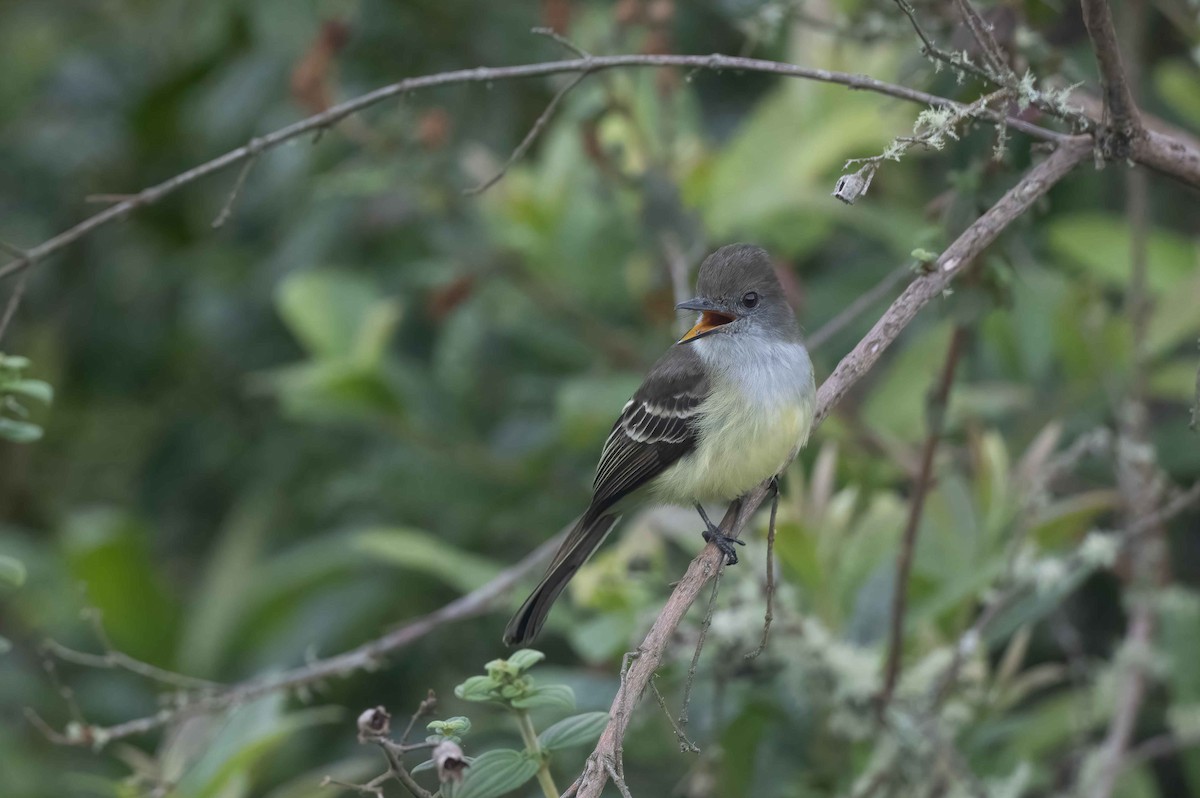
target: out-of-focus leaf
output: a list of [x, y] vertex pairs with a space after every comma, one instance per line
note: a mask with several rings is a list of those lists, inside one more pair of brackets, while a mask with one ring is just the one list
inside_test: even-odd
[[43, 434], [42, 428], [32, 423], [0, 417], [0, 439], [6, 439], [15, 443], [29, 443], [39, 440]]
[[402, 414], [405, 406], [394, 385], [381, 370], [362, 366], [350, 360], [329, 360], [288, 366], [258, 377], [256, 384], [270, 388], [278, 397], [287, 415], [296, 419], [314, 421], [373, 421]]
[[526, 696], [512, 700], [512, 706], [521, 709], [530, 709], [548, 707], [559, 708], [571, 710], [575, 708], [575, 699], [573, 690], [569, 686], [558, 684], [553, 684], [536, 687]]
[[6, 383], [0, 386], [3, 391], [42, 403], [47, 405], [52, 403], [54, 394], [52, 386], [45, 381], [32, 379], [23, 379]]
[[[1117, 287], [1126, 288], [1129, 283], [1130, 234], [1127, 222], [1121, 216], [1092, 212], [1083, 212], [1059, 217], [1048, 224], [1047, 234], [1051, 249], [1060, 257], [1068, 258], [1097, 278]], [[1158, 294], [1179, 290], [1184, 280], [1193, 276], [1200, 260], [1200, 252], [1194, 243], [1180, 235], [1157, 229], [1151, 232], [1147, 241], [1147, 277], [1150, 288]]]
[[399, 306], [394, 302], [380, 298], [373, 285], [355, 273], [315, 270], [292, 275], [283, 282], [277, 291], [277, 302], [280, 313], [293, 333], [314, 356], [332, 358], [349, 358], [363, 366], [377, 363], [399, 320]]
[[1120, 506], [1119, 496], [1115, 490], [1094, 490], [1075, 494], [1056, 500], [1039, 509], [1033, 521], [1032, 533], [1039, 542], [1050, 547], [1059, 546], [1078, 541], [1103, 513], [1109, 512]]
[[24, 583], [26, 576], [26, 569], [23, 563], [19, 560], [11, 556], [0, 554], [0, 587], [13, 588], [19, 587]]
[[150, 555], [148, 531], [135, 519], [116, 510], [94, 510], [71, 517], [64, 528], [63, 545], [72, 576], [86, 588], [85, 602], [101, 611], [106, 630], [117, 648], [134, 656], [160, 664], [168, 662], [178, 630], [178, 605], [163, 585]]
[[344, 717], [344, 711], [335, 707], [322, 707], [286, 712], [284, 697], [275, 694], [231, 711], [227, 717], [202, 719], [194, 736], [177, 739], [163, 754], [164, 769], [171, 768], [179, 795], [189, 798], [215, 798], [226, 795], [231, 784], [240, 784], [246, 789], [253, 784], [265, 758], [302, 730], [313, 726], [337, 722]]
[[487, 582], [501, 570], [490, 561], [456, 548], [425, 532], [402, 528], [374, 528], [355, 533], [350, 544], [366, 555], [400, 567], [428, 574], [463, 592], [467, 592]]
[[591, 712], [572, 716], [564, 719], [545, 729], [539, 736], [539, 743], [543, 749], [551, 751], [592, 743], [597, 739], [607, 725], [609, 717], [607, 712]]
[[453, 792], [452, 798], [495, 798], [514, 790], [531, 779], [537, 772], [540, 766], [537, 760], [522, 752], [509, 749], [495, 749], [486, 752], [475, 758], [466, 770], [464, 779]]
[[1155, 87], [1165, 106], [1175, 113], [1184, 116], [1193, 128], [1200, 128], [1200, 75], [1196, 64], [1180, 58], [1162, 61], [1156, 68], [1153, 75]]

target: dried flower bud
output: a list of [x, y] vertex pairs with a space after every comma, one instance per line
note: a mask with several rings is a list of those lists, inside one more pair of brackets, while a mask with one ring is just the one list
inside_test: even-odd
[[360, 742], [373, 737], [385, 736], [390, 734], [390, 713], [381, 705], [361, 713], [357, 721]]
[[452, 782], [461, 782], [464, 776], [465, 769], [469, 766], [462, 748], [455, 742], [445, 740], [437, 745], [433, 750], [431, 757], [437, 768], [439, 781], [443, 783]]
[[832, 196], [847, 204], [851, 205], [860, 197], [866, 193], [870, 185], [876, 169], [876, 165], [872, 163], [865, 166], [855, 173], [848, 175], [844, 175], [838, 179]]

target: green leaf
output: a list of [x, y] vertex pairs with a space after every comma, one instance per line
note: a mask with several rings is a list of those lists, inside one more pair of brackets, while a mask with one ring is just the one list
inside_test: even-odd
[[454, 798], [494, 798], [514, 790], [531, 779], [537, 772], [540, 766], [537, 760], [522, 752], [509, 749], [499, 749], [486, 752], [473, 760], [467, 769], [462, 783], [454, 793]]
[[0, 655], [6, 654], [12, 649], [12, 645], [10, 641], [6, 638], [0, 635]]
[[30, 443], [40, 439], [43, 434], [42, 428], [36, 424], [0, 417], [0, 438], [6, 439], [15, 443]]
[[545, 655], [539, 651], [531, 649], [522, 649], [509, 656], [507, 660], [510, 665], [516, 668], [518, 674], [523, 672], [545, 659]]
[[437, 735], [448, 737], [452, 736], [459, 737], [468, 733], [471, 728], [471, 722], [468, 717], [460, 716], [456, 716], [443, 720], [437, 720], [430, 722], [427, 726], [427, 730]]
[[21, 379], [3, 386], [3, 390], [8, 393], [21, 396], [47, 405], [52, 403], [54, 394], [52, 386], [45, 381], [32, 379]]
[[77, 514], [69, 519], [64, 534], [64, 545], [71, 576], [85, 586], [88, 603], [102, 611], [104, 623], [115, 647], [132, 655], [160, 665], [169, 665], [179, 631], [178, 606], [166, 588], [152, 558], [149, 531], [133, 516], [114, 510], [96, 510]]
[[[1051, 249], [1057, 255], [1071, 260], [1098, 278], [1115, 287], [1124, 288], [1129, 284], [1130, 231], [1127, 222], [1115, 214], [1099, 213], [1077, 213], [1062, 216], [1048, 224], [1048, 238]], [[1147, 277], [1150, 288], [1157, 293], [1176, 291], [1181, 287], [1181, 281], [1191, 276], [1197, 265], [1196, 245], [1181, 235], [1157, 229], [1150, 233], [1147, 242]]]
[[15, 558], [7, 555], [0, 555], [0, 585], [18, 589], [24, 582], [26, 577], [26, 570], [24, 564]]
[[544, 730], [539, 736], [539, 743], [544, 750], [552, 751], [590, 743], [597, 739], [607, 725], [609, 717], [607, 712], [599, 711], [570, 716], [556, 723]]
[[514, 708], [527, 709], [546, 707], [561, 708], [571, 710], [575, 708], [575, 699], [573, 690], [567, 685], [545, 685], [534, 689], [524, 697], [514, 699], [511, 703]]
[[458, 549], [425, 532], [403, 528], [376, 528], [362, 531], [352, 537], [352, 547], [370, 557], [407, 569], [427, 574], [463, 592], [468, 592], [491, 580], [501, 570], [490, 561]]
[[469, 678], [454, 688], [455, 695], [461, 699], [475, 702], [493, 700], [493, 691], [500, 685], [490, 677], [481, 675], [469, 677]]
[[329, 358], [352, 358], [361, 365], [371, 365], [379, 362], [400, 318], [399, 303], [380, 297], [375, 286], [357, 274], [328, 270], [315, 270], [292, 275], [283, 282], [278, 291], [276, 301], [279, 312], [287, 325], [308, 351], [315, 356]]

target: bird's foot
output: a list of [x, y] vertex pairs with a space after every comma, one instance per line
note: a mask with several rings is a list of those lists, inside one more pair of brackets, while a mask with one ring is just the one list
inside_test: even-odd
[[713, 525], [711, 525], [701, 533], [705, 541], [714, 544], [724, 556], [726, 565], [730, 566], [736, 565], [739, 561], [734, 544], [745, 546], [745, 541], [725, 535], [721, 530]]

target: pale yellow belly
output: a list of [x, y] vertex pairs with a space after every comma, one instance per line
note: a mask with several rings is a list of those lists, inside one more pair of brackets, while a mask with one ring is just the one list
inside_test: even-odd
[[715, 396], [707, 402], [702, 413], [701, 433], [697, 448], [656, 479], [653, 488], [658, 498], [665, 502], [683, 504], [732, 501], [766, 479], [779, 473], [793, 458], [808, 437], [813, 413], [811, 400], [785, 403], [753, 410], [736, 391], [721, 391], [724, 402]]

